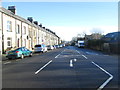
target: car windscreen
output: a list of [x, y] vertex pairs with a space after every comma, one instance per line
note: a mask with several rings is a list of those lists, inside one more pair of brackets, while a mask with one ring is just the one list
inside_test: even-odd
[[16, 50], [14, 51], [21, 50], [21, 48], [16, 48], [18, 49], [14, 49]]
[[35, 47], [41, 47], [41, 45], [35, 45]]

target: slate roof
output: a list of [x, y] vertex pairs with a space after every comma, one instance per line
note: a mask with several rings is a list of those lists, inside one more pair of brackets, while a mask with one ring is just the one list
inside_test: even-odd
[[[109, 33], [105, 35], [102, 39], [103, 40], [107, 42], [111, 42], [115, 41], [120, 42], [120, 32], [111, 32], [113, 33]], [[115, 40], [115, 38], [116, 38], [116, 39]]]
[[10, 16], [21, 21], [26, 23], [35, 27], [38, 27], [36, 25], [25, 19], [15, 14], [9, 10], [6, 9], [2, 7], [0, 7], [0, 12], [5, 13], [5, 14]]
[[[39, 25], [36, 25], [37, 24], [31, 23], [29, 20], [27, 20], [13, 13], [13, 12], [10, 11], [10, 10], [8, 10], [2, 7], [0, 7], [0, 12], [5, 13], [6, 15], [8, 15], [18, 20], [19, 20], [25, 23], [26, 23], [34, 27], [36, 27], [36, 28], [41, 29], [42, 27], [39, 26]], [[55, 35], [55, 36], [59, 38], [55, 33], [53, 33], [53, 31], [49, 31], [50, 32]], [[42, 30], [43, 30], [43, 29]], [[46, 30], [46, 29], [45, 29]], [[48, 31], [48, 30], [47, 31]]]

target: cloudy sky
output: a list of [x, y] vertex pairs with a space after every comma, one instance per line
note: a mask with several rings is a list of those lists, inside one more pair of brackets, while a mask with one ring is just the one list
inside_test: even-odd
[[118, 2], [3, 2], [2, 5], [5, 9], [6, 8], [11, 5], [15, 5], [17, 10], [17, 15], [18, 15], [26, 19], [28, 18], [26, 17], [33, 17], [34, 20], [37, 21], [47, 28], [48, 28], [55, 32], [59, 36], [63, 39], [68, 41], [72, 39], [72, 37], [77, 36], [77, 34], [80, 34], [84, 32], [84, 33], [89, 34], [98, 32], [104, 34], [111, 32], [118, 31]]

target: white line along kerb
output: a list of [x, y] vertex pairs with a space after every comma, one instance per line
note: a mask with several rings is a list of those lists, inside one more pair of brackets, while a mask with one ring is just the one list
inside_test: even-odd
[[41, 68], [34, 73], [37, 74], [42, 70], [48, 65], [52, 62], [52, 60], [50, 61]]
[[93, 64], [103, 71], [110, 76], [98, 89], [96, 90], [100, 90], [104, 88], [110, 81], [111, 80], [113, 79], [113, 75], [112, 75], [101, 67], [92, 61]]
[[9, 62], [5, 62], [4, 64], [8, 64], [12, 62], [10, 60]]

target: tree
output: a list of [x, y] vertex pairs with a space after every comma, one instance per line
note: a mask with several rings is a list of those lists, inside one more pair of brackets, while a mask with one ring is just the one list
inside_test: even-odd
[[94, 29], [90, 30], [92, 34], [95, 33], [101, 34], [105, 32], [101, 29], [99, 28], [92, 28]]

